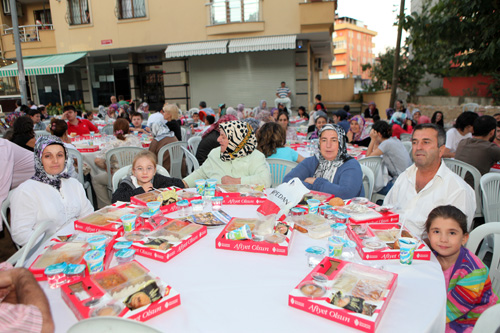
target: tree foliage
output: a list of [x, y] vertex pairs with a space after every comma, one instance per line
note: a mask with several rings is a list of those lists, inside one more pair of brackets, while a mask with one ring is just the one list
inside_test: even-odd
[[405, 18], [404, 29], [410, 33], [406, 45], [411, 45], [412, 53], [416, 60], [424, 64], [428, 72], [440, 76], [468, 75], [487, 74], [500, 71], [500, 0], [440, 0], [432, 6], [428, 0], [423, 6], [421, 15], [415, 12]]

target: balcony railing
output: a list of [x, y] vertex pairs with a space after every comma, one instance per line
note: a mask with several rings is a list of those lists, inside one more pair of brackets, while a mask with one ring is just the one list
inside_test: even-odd
[[207, 5], [209, 6], [210, 20], [210, 25], [216, 25], [232, 23], [257, 22], [261, 20], [261, 0], [213, 0]]
[[[53, 30], [53, 25], [51, 24], [44, 24], [42, 25], [31, 25], [19, 26], [20, 41], [23, 42], [36, 42], [40, 41], [40, 36], [39, 31], [42, 30]], [[14, 28], [6, 28], [8, 29], [4, 29], [4, 35], [14, 34]]]

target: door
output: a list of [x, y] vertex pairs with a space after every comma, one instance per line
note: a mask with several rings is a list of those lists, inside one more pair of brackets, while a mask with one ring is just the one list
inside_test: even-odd
[[164, 92], [163, 75], [163, 71], [154, 70], [141, 73], [141, 94], [143, 101], [149, 104], [151, 110], [158, 110], [162, 108], [165, 101]]

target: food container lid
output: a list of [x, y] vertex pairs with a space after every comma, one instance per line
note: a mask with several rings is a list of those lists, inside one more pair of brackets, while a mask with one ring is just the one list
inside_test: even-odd
[[114, 244], [113, 249], [118, 250], [129, 248], [132, 244], [134, 242], [130, 241], [124, 241], [120, 242], [116, 242], [118, 243]]
[[45, 275], [52, 275], [59, 274], [63, 273], [66, 267], [67, 267], [67, 263], [65, 262], [61, 262], [63, 263], [54, 264], [47, 267], [46, 266], [45, 272], [44, 270]]
[[96, 235], [88, 238], [87, 241], [89, 243], [98, 243], [105, 242], [108, 238], [107, 236], [103, 235]]
[[286, 238], [284, 235], [276, 233], [272, 234], [266, 235], [264, 239], [268, 242], [273, 243], [279, 243], [283, 242]]
[[305, 214], [305, 209], [298, 207], [296, 207], [291, 209], [292, 215], [300, 215]]
[[328, 210], [332, 208], [332, 206], [327, 204], [325, 205], [323, 205], [319, 207], [319, 210]]
[[64, 271], [65, 274], [68, 275], [78, 275], [82, 273], [85, 269], [86, 267], [85, 265], [69, 264], [68, 264]]
[[336, 224], [332, 224], [331, 226], [334, 230], [339, 231], [344, 231], [348, 228], [347, 227], [345, 224], [339, 223], [334, 223]]
[[319, 283], [320, 283], [324, 284], [328, 282], [328, 277], [324, 274], [316, 272], [317, 273], [313, 273], [312, 276], [313, 280]]
[[260, 242], [264, 240], [264, 237], [259, 235], [254, 234], [252, 237], [252, 240], [256, 242]]
[[222, 201], [223, 199], [223, 197], [221, 196], [215, 196], [217, 197], [212, 197], [212, 201]]
[[115, 256], [118, 258], [124, 258], [122, 259], [130, 258], [134, 256], [136, 251], [133, 249], [127, 248], [129, 249], [122, 249], [117, 252], [116, 252]]
[[140, 214], [140, 217], [145, 218], [149, 218], [154, 215], [152, 214], [154, 213], [152, 213], [148, 211], [149, 212], [144, 212]]
[[357, 247], [355, 246], [357, 246], [355, 242], [351, 240], [346, 240], [344, 243], [344, 247], [355, 248]]
[[217, 183], [217, 179], [207, 179], [206, 182], [209, 183]]
[[306, 251], [308, 253], [319, 255], [321, 255], [325, 253], [327, 251], [323, 248], [318, 246], [314, 246], [307, 248]]
[[196, 205], [203, 204], [203, 200], [197, 199], [196, 200], [192, 200], [191, 203]]
[[383, 248], [386, 246], [385, 243], [382, 242], [376, 239], [365, 239], [362, 243], [364, 247], [375, 250]]
[[108, 304], [103, 306], [97, 307], [91, 312], [90, 317], [109, 316], [118, 316], [121, 311], [121, 307], [119, 305], [115, 304]]
[[305, 281], [298, 285], [299, 290], [301, 291], [303, 295], [307, 297], [314, 298], [322, 297], [326, 292], [326, 288], [318, 283], [319, 282], [311, 281]]
[[328, 238], [328, 241], [332, 243], [342, 244], [346, 243], [345, 242], [344, 238], [337, 236], [332, 236]]
[[135, 214], [127, 214], [122, 216], [119, 218], [123, 221], [124, 220], [128, 220], [133, 219], [137, 217]]
[[144, 236], [138, 231], [133, 231], [131, 232], [127, 233], [123, 236], [129, 241], [138, 241], [144, 238]]
[[96, 261], [101, 260], [104, 258], [105, 252], [100, 250], [91, 250], [84, 255], [84, 259], [87, 261]]
[[187, 200], [181, 200], [176, 203], [178, 205], [176, 206], [183, 207], [187, 207], [189, 205], [189, 201]]
[[309, 204], [318, 204], [319, 206], [320, 201], [317, 199], [308, 199], [307, 202]]

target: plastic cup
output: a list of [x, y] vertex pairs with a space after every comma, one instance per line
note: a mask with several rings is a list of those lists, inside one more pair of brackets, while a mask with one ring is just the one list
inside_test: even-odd
[[122, 249], [126, 249], [131, 247], [133, 242], [131, 241], [121, 241], [123, 242], [118, 242], [113, 245], [113, 249], [117, 251], [121, 250]]
[[133, 249], [128, 248], [126, 249], [122, 249], [115, 253], [115, 257], [119, 265], [120, 264], [121, 264], [129, 262], [133, 260], [134, 260], [136, 251]]
[[138, 131], [134, 131], [134, 135], [137, 136], [138, 136], [139, 132]]
[[103, 261], [105, 253], [104, 251], [96, 250], [91, 250], [84, 255], [84, 258], [87, 264], [87, 269], [88, 267], [89, 274], [94, 274], [102, 271], [103, 269]]
[[201, 200], [197, 199], [199, 200], [193, 200], [191, 201], [193, 213], [196, 213], [203, 212], [204, 202], [205, 201]]
[[66, 276], [66, 283], [68, 283], [76, 281], [81, 279], [85, 277], [85, 265], [73, 264], [68, 264], [65, 269], [64, 272]]
[[67, 266], [67, 263], [63, 262], [64, 263], [60, 263], [48, 266], [45, 270], [44, 273], [47, 278], [48, 284], [51, 289], [55, 289], [66, 283], [66, 275], [64, 272]]
[[325, 212], [331, 209], [333, 207], [330, 205], [323, 205], [318, 208], [318, 210], [319, 214], [323, 216], [325, 216]]
[[180, 208], [179, 213], [180, 216], [184, 216], [187, 215], [188, 212], [189, 202], [188, 200], [181, 200], [177, 202], [176, 205]]
[[229, 240], [241, 240], [252, 239], [252, 233], [249, 226], [246, 224], [241, 227], [230, 232], [226, 233], [226, 238]]
[[332, 224], [331, 225], [332, 231], [332, 235], [340, 237], [344, 239], [346, 238], [346, 231], [347, 227], [345, 224], [339, 223], [334, 223]]
[[404, 265], [411, 265], [412, 263], [415, 249], [418, 243], [416, 239], [405, 237], [401, 237], [400, 239], [399, 237], [400, 253], [400, 263]]
[[147, 205], [148, 208], [150, 213], [152, 214], [156, 213], [159, 209], [161, 205], [161, 202], [159, 201], [151, 201], [153, 202], [148, 202]]
[[212, 206], [212, 210], [215, 211], [219, 211], [221, 209], [223, 201], [223, 197], [217, 196], [219, 197], [213, 197], [211, 201]]
[[314, 267], [322, 261], [325, 255], [325, 249], [321, 247], [315, 246], [313, 246], [306, 249], [306, 254], [308, 262], [309, 267]]
[[215, 191], [216, 189], [217, 180], [215, 179], [207, 179], [206, 184], [206, 189]]
[[340, 237], [336, 236], [332, 236], [328, 238], [328, 252], [330, 257], [334, 257], [339, 258], [341, 257], [344, 244], [344, 240]]
[[307, 200], [309, 211], [308, 213], [311, 214], [318, 214], [318, 209], [320, 202], [319, 200], [315, 199], [311, 199]]
[[109, 238], [103, 235], [96, 235], [88, 238], [87, 241], [90, 246], [92, 250], [98, 250], [102, 248], [104, 248], [106, 241]]
[[95, 133], [94, 131], [90, 131], [90, 136], [93, 137], [94, 137]]
[[351, 260], [354, 258], [356, 250], [356, 243], [353, 241], [349, 240], [344, 243], [344, 246], [342, 250], [342, 254], [341, 256], [343, 260]]
[[120, 218], [123, 224], [123, 227], [125, 232], [129, 232], [135, 229], [135, 221], [137, 216], [133, 214], [127, 214], [120, 217]]
[[198, 179], [200, 180], [195, 180], [196, 189], [198, 193], [198, 194], [202, 195], [204, 194], [205, 186], [206, 181], [203, 179]]

